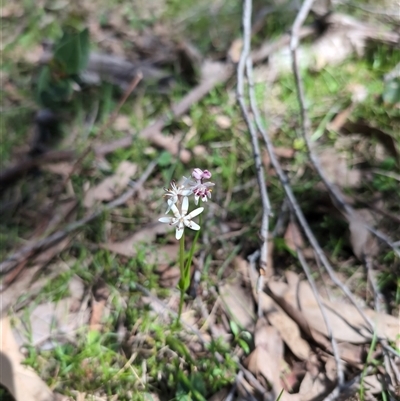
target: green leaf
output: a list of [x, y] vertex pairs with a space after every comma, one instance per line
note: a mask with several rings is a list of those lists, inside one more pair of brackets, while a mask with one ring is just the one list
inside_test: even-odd
[[250, 348], [248, 344], [247, 344], [245, 340], [241, 339], [238, 339], [238, 343], [241, 348], [243, 349], [246, 354], [249, 354], [250, 352]]
[[231, 330], [235, 337], [238, 336], [239, 332], [239, 328], [235, 321], [232, 320], [229, 322]]
[[158, 159], [158, 163], [160, 167], [166, 167], [170, 165], [172, 160], [172, 157], [170, 153], [166, 151], [163, 151], [160, 155]]
[[90, 46], [89, 39], [89, 32], [87, 28], [80, 32], [73, 31], [72, 29], [65, 31], [60, 41], [56, 46], [53, 58], [54, 62], [59, 65], [63, 73], [70, 75], [76, 75], [83, 71], [86, 67], [88, 62]]
[[101, 338], [100, 332], [96, 330], [92, 330], [87, 333], [87, 342], [88, 346], [95, 344], [97, 344], [100, 340], [100, 336]]
[[68, 79], [63, 79], [57, 80], [53, 78], [51, 70], [49, 66], [44, 66], [41, 71], [39, 76], [37, 90], [37, 98], [39, 103], [46, 107], [54, 109], [54, 105], [67, 101], [71, 98], [73, 91], [72, 80]]
[[178, 283], [178, 288], [181, 290], [185, 291], [185, 278], [183, 277], [181, 277]]
[[183, 277], [184, 291], [186, 291], [190, 286], [190, 280], [191, 278], [190, 273], [190, 269], [185, 269], [184, 278]]
[[204, 396], [206, 393], [206, 387], [203, 379], [200, 373], [192, 373], [189, 377], [184, 373], [182, 371], [178, 371], [178, 387], [176, 395], [176, 400], [185, 400], [206, 401], [206, 398]]

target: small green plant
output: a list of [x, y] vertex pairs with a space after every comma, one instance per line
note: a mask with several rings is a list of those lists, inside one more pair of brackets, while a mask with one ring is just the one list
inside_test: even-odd
[[37, 99], [40, 104], [46, 107], [52, 108], [56, 105], [70, 100], [73, 92], [74, 85], [79, 82], [79, 74], [86, 68], [89, 58], [89, 32], [87, 28], [81, 31], [76, 31], [72, 29], [65, 30], [61, 38], [56, 44], [53, 52], [53, 56], [49, 63], [42, 68], [39, 76], [37, 88]]
[[360, 401], [366, 400], [365, 399], [365, 391], [366, 393], [365, 385], [364, 381], [367, 374], [368, 368], [371, 364], [375, 366], [379, 364], [378, 360], [373, 359], [373, 353], [376, 348], [377, 342], [378, 342], [377, 333], [375, 330], [373, 336], [371, 343], [368, 353], [365, 366], [361, 375], [360, 383], [359, 396]]
[[234, 342], [238, 344], [243, 350], [246, 354], [250, 354], [250, 349], [249, 342], [250, 344], [252, 338], [251, 334], [247, 331], [243, 330], [241, 330], [234, 320], [232, 320], [229, 322], [232, 333], [234, 337]]
[[[172, 211], [174, 217], [163, 217], [158, 220], [161, 222], [176, 226], [176, 239], [180, 241], [179, 257], [180, 275], [180, 279], [178, 285], [180, 292], [180, 299], [177, 323], [179, 323], [183, 306], [184, 296], [190, 285], [190, 269], [195, 247], [198, 239], [201, 226], [193, 221], [193, 218], [202, 213], [204, 209], [203, 207], [197, 208], [188, 214], [189, 204], [189, 196], [194, 195], [195, 204], [197, 205], [200, 198], [205, 203], [211, 196], [211, 188], [215, 184], [205, 181], [211, 178], [211, 173], [207, 170], [202, 170], [196, 167], [191, 174], [193, 179], [184, 177], [184, 182], [180, 187], [172, 180], [170, 189], [165, 189], [168, 206], [166, 214]], [[187, 227], [197, 232], [188, 255], [185, 252], [185, 243], [184, 228]]]

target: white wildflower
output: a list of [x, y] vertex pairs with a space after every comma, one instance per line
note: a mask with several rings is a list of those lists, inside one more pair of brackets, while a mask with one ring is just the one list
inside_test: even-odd
[[187, 196], [191, 194], [191, 191], [185, 188], [183, 185], [178, 187], [174, 181], [172, 181], [171, 184], [171, 188], [169, 189], [164, 188], [164, 191], [167, 193], [163, 196], [170, 199], [167, 199], [168, 208], [165, 214], [168, 214], [172, 207], [172, 205], [174, 205], [179, 201], [181, 197], [183, 197]]
[[181, 212], [178, 209], [174, 202], [169, 207], [172, 211], [175, 217], [163, 217], [159, 219], [160, 222], [167, 223], [171, 225], [176, 226], [176, 239], [179, 240], [183, 235], [184, 230], [185, 226], [193, 230], [199, 230], [200, 226], [192, 220], [196, 216], [203, 212], [204, 208], [202, 207], [195, 209], [191, 213], [187, 214], [189, 205], [189, 199], [185, 196], [182, 201]]

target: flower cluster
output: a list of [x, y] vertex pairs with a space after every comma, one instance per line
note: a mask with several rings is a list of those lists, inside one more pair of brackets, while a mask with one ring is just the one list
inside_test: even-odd
[[194, 195], [195, 204], [197, 205], [200, 199], [205, 203], [211, 196], [212, 188], [215, 184], [211, 182], [205, 181], [210, 179], [212, 175], [208, 170], [202, 170], [195, 167], [190, 178], [183, 177], [184, 180], [182, 185], [178, 186], [175, 182], [171, 182], [171, 185], [169, 189], [164, 188], [165, 192], [166, 192], [164, 196], [167, 200], [167, 208], [166, 215], [171, 211], [175, 217], [163, 217], [158, 220], [161, 222], [176, 226], [176, 239], [180, 239], [183, 235], [185, 226], [194, 230], [199, 230], [200, 226], [191, 220], [203, 212], [204, 208], [200, 207], [187, 214], [189, 207], [189, 196]]

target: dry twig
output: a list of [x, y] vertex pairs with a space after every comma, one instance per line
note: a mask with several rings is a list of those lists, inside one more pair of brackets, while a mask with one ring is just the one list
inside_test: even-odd
[[[251, 140], [253, 154], [256, 170], [262, 205], [262, 220], [260, 230], [261, 243], [260, 252], [260, 274], [257, 288], [260, 292], [263, 287], [263, 278], [268, 275], [267, 269], [268, 253], [268, 241], [269, 219], [271, 209], [266, 186], [265, 174], [262, 162], [256, 127], [249, 113], [245, 100], [244, 88], [245, 70], [249, 83], [248, 95], [253, 113], [256, 109], [253, 84], [251, 75], [252, 67], [252, 63], [250, 55], [251, 27], [252, 0], [245, 0], [244, 5], [242, 22], [243, 26], [243, 47], [237, 70], [237, 97], [245, 121], [249, 129]], [[262, 317], [261, 297], [258, 303], [258, 316]]]

